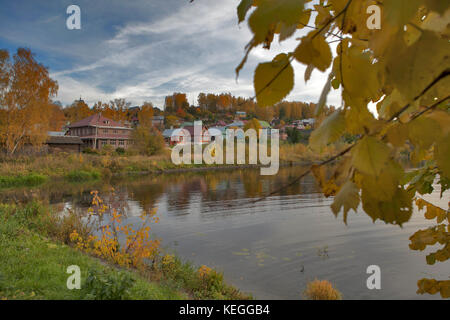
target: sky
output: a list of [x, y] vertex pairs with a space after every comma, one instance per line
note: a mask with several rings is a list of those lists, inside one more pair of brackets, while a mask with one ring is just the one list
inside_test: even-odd
[[[236, 11], [239, 0], [196, 0], [192, 3], [188, 0], [48, 0], [43, 1], [29, 0], [0, 0], [0, 48], [15, 52], [18, 47], [27, 47], [35, 53], [36, 60], [48, 67], [52, 78], [58, 81], [59, 87], [58, 95], [55, 99], [66, 105], [81, 97], [91, 106], [99, 100], [106, 102], [121, 97], [137, 106], [148, 100], [161, 109], [164, 103], [164, 97], [175, 92], [187, 93], [189, 103], [196, 105], [198, 93], [231, 93], [237, 96], [250, 97], [254, 95], [253, 74], [258, 63], [269, 61], [279, 53], [293, 50], [299, 42], [294, 39], [304, 35], [308, 30], [300, 30], [290, 39], [280, 43], [275, 39], [270, 50], [259, 48], [253, 50], [237, 81], [235, 69], [245, 54], [245, 46], [252, 38], [246, 22], [238, 23]], [[292, 101], [317, 102], [328, 73], [315, 70], [306, 85], [303, 76], [306, 67], [294, 61], [295, 87], [285, 100]], [[81, 8], [81, 30], [70, 30], [66, 27], [67, 9], [73, 3]], [[333, 90], [328, 97], [328, 103], [338, 107], [341, 103], [340, 92]]]

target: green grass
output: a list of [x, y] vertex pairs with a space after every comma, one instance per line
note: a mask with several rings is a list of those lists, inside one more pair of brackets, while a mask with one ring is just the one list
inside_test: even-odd
[[32, 174], [20, 175], [4, 176], [0, 176], [0, 188], [10, 188], [15, 187], [30, 186], [30, 187], [39, 185], [45, 182], [49, 178], [46, 176], [41, 174], [31, 173]]
[[[225, 282], [222, 274], [210, 268], [207, 276], [200, 275], [197, 268], [191, 263], [183, 261], [174, 255], [158, 256], [153, 263], [141, 270], [119, 268], [115, 265], [91, 256], [68, 245], [71, 244], [69, 235], [73, 230], [77, 230], [86, 237], [88, 235], [79, 215], [60, 216], [38, 202], [32, 202], [24, 206], [0, 204], [0, 299], [119, 299], [183, 299], [187, 298], [202, 299], [247, 299], [252, 298]], [[68, 290], [65, 284], [69, 275], [66, 271], [69, 265], [77, 265], [81, 268], [82, 286], [81, 290]]]
[[85, 170], [71, 170], [66, 176], [67, 179], [72, 182], [82, 182], [91, 180], [95, 180], [100, 179], [101, 175], [98, 171], [94, 170], [89, 171]]
[[[148, 281], [141, 276], [130, 270], [121, 270], [105, 264], [100, 260], [85, 254], [64, 244], [54, 242], [29, 229], [21, 219], [9, 214], [10, 210], [5, 206], [0, 206], [0, 299], [78, 299], [93, 298], [89, 288], [85, 284], [89, 271], [107, 275], [114, 280], [120, 275], [125, 274], [134, 280], [132, 286], [129, 290], [129, 299], [179, 299], [186, 298], [186, 295], [170, 287]], [[66, 272], [69, 265], [77, 265], [81, 268], [82, 290], [71, 290], [67, 289], [66, 283], [69, 276]]]

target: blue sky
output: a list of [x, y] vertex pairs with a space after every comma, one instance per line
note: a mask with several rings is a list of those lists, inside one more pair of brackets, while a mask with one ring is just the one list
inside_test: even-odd
[[[174, 92], [187, 92], [190, 103], [195, 103], [199, 92], [228, 93], [249, 97], [253, 95], [253, 71], [258, 63], [271, 60], [277, 53], [292, 50], [296, 44], [295, 38], [303, 35], [304, 31], [300, 31], [291, 39], [280, 43], [274, 41], [271, 50], [255, 49], [236, 83], [234, 70], [243, 56], [245, 44], [252, 38], [246, 23], [237, 24], [236, 8], [239, 0], [195, 0], [192, 4], [187, 0], [78, 0], [74, 1], [56, 0], [0, 0], [0, 48], [5, 48], [13, 52], [19, 47], [29, 47], [36, 55], [36, 59], [49, 68], [51, 76], [59, 82], [58, 99], [65, 105], [81, 96], [90, 105], [99, 100], [106, 102], [115, 98], [125, 98], [134, 105], [151, 100], [157, 107], [162, 107], [165, 96]], [[326, 75], [316, 70], [306, 86], [303, 79], [304, 66], [294, 62], [296, 72], [295, 87], [286, 100], [314, 102], [318, 100]], [[66, 25], [66, 9], [71, 3], [81, 7], [81, 30], [67, 30]], [[340, 106], [339, 92], [331, 92], [328, 102]]]

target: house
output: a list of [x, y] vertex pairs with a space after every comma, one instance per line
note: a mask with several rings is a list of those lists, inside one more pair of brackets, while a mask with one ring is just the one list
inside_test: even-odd
[[45, 143], [47, 147], [47, 151], [50, 153], [61, 152], [81, 152], [83, 146], [83, 142], [80, 137], [76, 136], [66, 136], [64, 132], [56, 132], [50, 131], [48, 133], [48, 137]]
[[307, 119], [303, 119], [301, 120], [302, 124], [306, 127], [313, 127], [315, 123], [315, 119], [313, 118], [309, 118]]
[[258, 121], [259, 123], [263, 132], [265, 132], [269, 137], [271, 134], [271, 129], [272, 129], [270, 125], [267, 121], [259, 120]]
[[158, 116], [153, 116], [152, 121], [152, 126], [159, 127], [163, 128], [164, 127], [164, 123], [165, 119], [164, 116], [160, 115]]
[[244, 111], [236, 111], [235, 115], [236, 115], [237, 118], [241, 118], [241, 119], [246, 117], [246, 112]]
[[[195, 138], [194, 126], [186, 126], [182, 128], [170, 129], [165, 129], [162, 134], [164, 138], [169, 145], [181, 144], [190, 143], [190, 142], [195, 143], [198, 141]], [[207, 128], [203, 126], [202, 128], [201, 137], [198, 139], [200, 144], [208, 143], [211, 141], [211, 137], [209, 133]]]
[[226, 126], [226, 128], [235, 129], [242, 129], [244, 127], [245, 123], [243, 121], [237, 120], [239, 121], [234, 121], [234, 122]]
[[100, 149], [104, 146], [111, 145], [114, 149], [120, 147], [125, 149], [129, 147], [132, 143], [130, 139], [130, 134], [132, 129], [120, 123], [103, 116], [99, 113], [69, 125], [67, 135], [70, 136], [79, 136], [83, 142], [84, 147], [96, 149]]
[[208, 131], [210, 138], [211, 141], [215, 141], [217, 138], [221, 136], [224, 140], [226, 136], [226, 130], [225, 126], [217, 126], [215, 127], [210, 127], [208, 130]]

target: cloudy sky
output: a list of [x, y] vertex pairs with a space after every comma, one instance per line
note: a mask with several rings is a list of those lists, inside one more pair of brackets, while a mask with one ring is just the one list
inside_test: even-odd
[[[239, 0], [195, 0], [192, 4], [187, 0], [47, 0], [43, 1], [29, 0], [0, 0], [0, 47], [13, 52], [19, 47], [29, 47], [36, 55], [36, 59], [50, 69], [51, 77], [59, 82], [58, 99], [66, 106], [81, 96], [90, 106], [99, 99], [106, 102], [115, 98], [124, 98], [136, 105], [149, 100], [159, 107], [163, 106], [164, 97], [174, 92], [187, 92], [190, 103], [195, 104], [198, 92], [217, 93], [225, 92], [248, 97], [253, 95], [253, 71], [259, 62], [271, 60], [277, 53], [292, 50], [296, 44], [295, 38], [307, 31], [298, 31], [294, 38], [280, 43], [275, 40], [270, 51], [260, 48], [253, 51], [238, 80], [235, 79], [235, 69], [244, 55], [244, 48], [251, 36], [245, 21], [238, 26], [236, 12]], [[304, 66], [294, 62], [296, 72], [295, 87], [286, 100], [295, 101], [317, 102], [327, 74], [315, 70], [310, 81], [305, 85], [303, 78]], [[68, 30], [66, 26], [67, 6], [75, 4], [81, 8], [81, 30]], [[340, 106], [340, 93], [334, 90], [329, 96], [328, 103]]]

